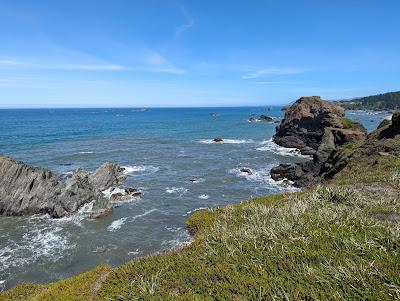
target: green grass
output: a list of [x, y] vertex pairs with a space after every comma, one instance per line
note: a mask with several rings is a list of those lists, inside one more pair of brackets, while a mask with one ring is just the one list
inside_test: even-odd
[[343, 127], [343, 128], [348, 129], [352, 129], [354, 127], [355, 123], [352, 119], [345, 117], [344, 116], [341, 120]]
[[65, 280], [46, 285], [22, 285], [0, 295], [1, 300], [153, 300], [400, 300], [400, 228], [398, 223], [376, 218], [377, 214], [384, 215], [398, 215], [400, 211], [400, 158], [383, 157], [374, 165], [376, 158], [351, 162], [331, 183], [320, 185], [304, 192], [266, 196], [225, 207], [196, 212], [187, 221], [188, 227], [195, 237], [191, 246], [169, 253], [162, 253], [131, 261], [114, 269], [104, 266]]

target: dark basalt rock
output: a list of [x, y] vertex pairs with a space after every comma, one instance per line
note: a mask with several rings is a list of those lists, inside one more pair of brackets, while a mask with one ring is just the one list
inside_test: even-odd
[[247, 167], [242, 167], [241, 169], [240, 167], [240, 172], [244, 173], [248, 173], [246, 174], [250, 175], [254, 172], [249, 168]]
[[258, 117], [251, 117], [247, 120], [250, 122], [272, 122], [275, 120], [271, 117], [263, 114]]
[[273, 120], [273, 118], [269, 116], [265, 115], [260, 115], [259, 120], [261, 121], [268, 122], [272, 122]]
[[367, 139], [367, 131], [362, 125], [344, 117], [344, 110], [340, 107], [320, 99], [320, 97], [313, 96], [311, 97], [302, 97], [287, 109], [284, 119], [278, 127], [274, 140], [276, 144], [286, 147], [299, 149], [303, 155], [312, 155], [314, 160], [301, 163], [287, 165], [285, 164], [275, 167], [271, 171], [271, 177], [275, 180], [287, 179], [293, 181], [295, 186], [299, 187], [308, 186], [322, 179], [326, 179], [331, 177], [347, 165], [351, 151], [341, 148], [351, 142], [361, 143]]
[[313, 96], [309, 97], [303, 97], [298, 100], [286, 110], [284, 119], [278, 127], [274, 138], [274, 142], [281, 146], [299, 149], [303, 155], [305, 151], [310, 154], [310, 149], [317, 150], [322, 140], [325, 127], [343, 128], [342, 119], [344, 116], [344, 109], [338, 106], [323, 100], [318, 96]]
[[383, 126], [383, 130], [381, 131], [379, 135], [379, 139], [389, 138], [393, 138], [397, 135], [400, 134], [400, 111], [397, 112], [395, 112], [392, 116], [392, 121], [388, 123], [390, 124], [385, 124], [381, 123], [380, 125], [381, 129]]
[[63, 176], [46, 169], [32, 166], [5, 156], [0, 156], [0, 215], [21, 215], [48, 214], [52, 217], [57, 218], [64, 216], [77, 211], [83, 205], [94, 200], [93, 211], [100, 210], [104, 213], [111, 210], [108, 200], [104, 198], [101, 191], [117, 183], [124, 178], [121, 169], [115, 163], [106, 163], [91, 174], [80, 168], [69, 177]]

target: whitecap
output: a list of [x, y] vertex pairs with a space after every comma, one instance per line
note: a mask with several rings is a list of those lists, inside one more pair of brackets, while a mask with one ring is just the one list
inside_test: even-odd
[[197, 211], [204, 210], [208, 209], [208, 207], [198, 207], [200, 208], [195, 208], [195, 209], [187, 211], [183, 216], [187, 216]]
[[199, 141], [199, 143], [206, 144], [241, 144], [250, 143], [254, 143], [254, 141], [250, 139], [251, 140], [239, 139], [224, 139], [220, 142], [216, 142], [212, 139], [203, 139]]
[[201, 183], [205, 182], [205, 179], [203, 178], [191, 178], [189, 181], [192, 183], [196, 184], [197, 183]]
[[184, 229], [180, 229], [180, 230], [176, 232], [176, 236], [174, 239], [168, 240], [163, 240], [161, 244], [164, 248], [166, 248], [170, 250], [174, 250], [180, 248], [190, 245], [192, 243], [193, 239], [188, 230]]
[[110, 199], [111, 195], [117, 193], [126, 194], [125, 189], [124, 189], [117, 187], [111, 187], [103, 191], [102, 192], [104, 196]]
[[201, 195], [197, 197], [200, 199], [206, 200], [209, 199], [210, 196], [206, 194], [201, 194]]
[[113, 221], [107, 229], [112, 232], [117, 230], [120, 229], [127, 219], [127, 217], [123, 217], [125, 218], [121, 218], [117, 220]]
[[[110, 199], [112, 204], [116, 207], [117, 207], [122, 204], [134, 202], [140, 200], [141, 196], [142, 195], [133, 196], [129, 196], [129, 197], [117, 200], [112, 200], [111, 201], [111, 196], [114, 194], [121, 193], [124, 197], [128, 194], [124, 188], [115, 187], [111, 187], [107, 189], [103, 191], [102, 190], [103, 195], [107, 198]], [[141, 193], [143, 194], [144, 193], [141, 189]]]
[[295, 148], [288, 148], [277, 145], [276, 143], [272, 141], [272, 138], [259, 143], [263, 146], [256, 148], [256, 149], [260, 151], [266, 151], [274, 153], [278, 155], [285, 156], [289, 156], [294, 157], [311, 159], [312, 157], [313, 156], [306, 155], [302, 155], [300, 151], [301, 150], [299, 150]]
[[158, 210], [154, 208], [152, 209], [147, 211], [143, 213], [132, 217], [131, 220], [133, 221], [137, 219], [138, 218], [140, 218], [148, 215], [156, 211], [158, 211]]
[[258, 170], [253, 170], [251, 174], [245, 172], [241, 172], [239, 168], [229, 170], [229, 173], [234, 174], [239, 177], [242, 177], [249, 181], [262, 183], [267, 185], [265, 187], [272, 187], [280, 191], [295, 191], [299, 190], [291, 185], [294, 183], [286, 179], [280, 180], [281, 181], [276, 181], [271, 178], [270, 172], [271, 168], [267, 167], [268, 168], [262, 168]]
[[130, 251], [129, 250], [128, 255], [138, 255], [140, 253], [139, 249], [135, 249], [134, 251]]
[[83, 151], [79, 152], [79, 154], [94, 154], [94, 152], [92, 151]]
[[186, 193], [189, 190], [183, 187], [167, 187], [165, 191], [167, 192], [165, 193], [173, 194], [177, 194], [182, 195]]
[[0, 249], [0, 265], [5, 270], [14, 267], [24, 266], [40, 260], [55, 262], [67, 254], [66, 251], [74, 248], [77, 246], [68, 241], [68, 234], [62, 232], [62, 228], [53, 224], [37, 225], [32, 222], [32, 224], [27, 232], [22, 235], [18, 242], [14, 240], [9, 240], [6, 242], [6, 246]]
[[154, 173], [158, 171], [159, 169], [159, 167], [157, 167], [149, 165], [140, 165], [138, 166], [122, 166], [123, 169], [124, 167], [124, 174], [127, 175], [144, 174], [142, 173], [149, 174]]

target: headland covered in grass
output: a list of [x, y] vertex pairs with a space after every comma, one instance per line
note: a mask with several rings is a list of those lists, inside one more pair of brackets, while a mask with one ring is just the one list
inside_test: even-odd
[[400, 300], [400, 140], [399, 113], [390, 123], [382, 125], [362, 142], [341, 145], [336, 154], [346, 153], [346, 165], [330, 179], [314, 185], [301, 192], [272, 195], [245, 201], [239, 204], [195, 212], [188, 220], [187, 225], [194, 236], [192, 244], [184, 248], [168, 253], [161, 253], [131, 261], [116, 268], [103, 265], [80, 275], [50, 284], [24, 284], [0, 294], [0, 300], [213, 300]]

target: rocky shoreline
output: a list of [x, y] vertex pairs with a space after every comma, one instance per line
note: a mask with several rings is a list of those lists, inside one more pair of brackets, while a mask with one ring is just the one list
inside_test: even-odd
[[[108, 189], [114, 189], [125, 180], [124, 169], [115, 163], [106, 162], [92, 173], [90, 173], [81, 168], [77, 170], [71, 175], [67, 177], [53, 172], [47, 169], [33, 166], [20, 161], [14, 160], [6, 156], [0, 156], [0, 215], [7, 216], [16, 216], [40, 214], [47, 214], [54, 218], [58, 218], [63, 217], [75, 212], [86, 203], [93, 202], [93, 207], [91, 215], [92, 218], [99, 218], [111, 212], [112, 206], [109, 199], [118, 200], [118, 196], [111, 195], [108, 199], [102, 192]], [[133, 195], [137, 195], [139, 191], [132, 189], [126, 189], [126, 193], [120, 196]]]

